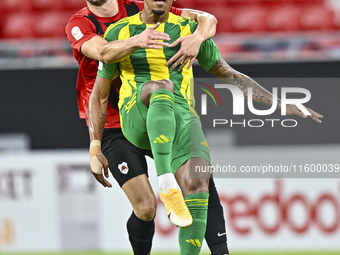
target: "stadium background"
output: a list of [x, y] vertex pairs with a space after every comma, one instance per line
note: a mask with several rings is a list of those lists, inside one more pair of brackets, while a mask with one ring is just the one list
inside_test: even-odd
[[[85, 0], [59, 1], [35, 0], [0, 0], [0, 117], [0, 253], [11, 252], [43, 252], [97, 250], [122, 254], [130, 249], [124, 225], [132, 209], [117, 185], [111, 190], [101, 188], [88, 173], [88, 132], [84, 122], [78, 118], [75, 89], [77, 69], [69, 44], [65, 38], [64, 28], [70, 16], [85, 5]], [[309, 119], [304, 120], [296, 118], [298, 126], [294, 128], [284, 128], [280, 126], [255, 128], [225, 125], [215, 128], [211, 127], [211, 118], [231, 119], [231, 97], [225, 93], [220, 93], [224, 106], [214, 104], [212, 100], [208, 99], [208, 116], [201, 117], [212, 154], [213, 164], [226, 165], [286, 165], [339, 164], [339, 114], [340, 14], [340, 1], [312, 0], [190, 0], [185, 1], [177, 0], [174, 5], [210, 11], [218, 18], [218, 32], [214, 39], [219, 47], [224, 58], [236, 69], [254, 78], [270, 91], [272, 87], [304, 87], [313, 94], [308, 106], [324, 115], [324, 123], [320, 125]], [[338, 174], [327, 178], [314, 178], [310, 172], [291, 178], [266, 178], [259, 174], [250, 178], [246, 175], [231, 178], [225, 173], [218, 175], [216, 181], [225, 210], [229, 244], [231, 251], [262, 251], [287, 253], [292, 250], [300, 252], [310, 250], [322, 254], [333, 249], [334, 254], [340, 254], [340, 183]], [[176, 230], [169, 225], [160, 205], [157, 218], [157, 233], [154, 243], [155, 250], [163, 254], [168, 251], [177, 251]], [[196, 64], [193, 71], [198, 78], [212, 77]], [[200, 114], [201, 90], [196, 89], [197, 110]], [[245, 116], [234, 120], [259, 119], [247, 111]], [[150, 178], [157, 191], [152, 162]], [[275, 112], [270, 118], [283, 118]], [[215, 80], [204, 80], [211, 86]]]

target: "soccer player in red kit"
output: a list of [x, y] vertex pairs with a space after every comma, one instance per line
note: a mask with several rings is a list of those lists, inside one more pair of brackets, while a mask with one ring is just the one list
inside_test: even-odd
[[[145, 48], [158, 48], [162, 46], [169, 46], [165, 41], [170, 41], [169, 35], [155, 30], [157, 25], [148, 28], [140, 34], [131, 38], [107, 43], [102, 37], [108, 26], [122, 18], [136, 14], [144, 8], [144, 1], [118, 0], [86, 0], [87, 7], [83, 8], [71, 18], [66, 28], [67, 37], [72, 46], [74, 56], [78, 62], [79, 68], [77, 83], [77, 98], [80, 118], [85, 118], [88, 125], [88, 104], [95, 80], [99, 61], [107, 63], [117, 62], [121, 58], [130, 54], [140, 47]], [[147, 177], [147, 167], [145, 155], [152, 156], [150, 151], [139, 149], [126, 140], [121, 131], [120, 126], [119, 114], [116, 104], [118, 100], [117, 90], [111, 90], [102, 141], [100, 146], [108, 162], [104, 167], [104, 175], [108, 177], [108, 165], [112, 174], [129, 199], [133, 207], [133, 211], [127, 223], [127, 229], [134, 254], [145, 255], [150, 254], [154, 232], [154, 219], [157, 201]], [[198, 26], [196, 32], [190, 36], [180, 38], [170, 46], [181, 45], [179, 52], [169, 60], [168, 64], [181, 68], [189, 62], [188, 68], [193, 64], [201, 43], [215, 34], [216, 20], [212, 15], [198, 11], [186, 9], [180, 9], [172, 7], [170, 12], [198, 21]], [[226, 241], [226, 231], [223, 210], [212, 178], [209, 184], [210, 199], [209, 200], [207, 228], [205, 238], [213, 255], [229, 253]], [[92, 172], [95, 178], [105, 187], [113, 186], [100, 174]], [[120, 82], [119, 78], [113, 81], [115, 87], [119, 88]], [[100, 153], [94, 157], [100, 157]]]

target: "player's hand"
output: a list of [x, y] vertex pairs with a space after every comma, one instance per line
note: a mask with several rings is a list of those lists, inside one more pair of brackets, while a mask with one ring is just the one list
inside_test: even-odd
[[162, 49], [161, 45], [162, 46], [169, 46], [169, 43], [163, 42], [158, 40], [170, 41], [170, 39], [169, 35], [163, 32], [157, 31], [155, 30], [159, 27], [160, 23], [158, 21], [158, 23], [150, 27], [146, 28], [143, 32], [138, 35], [134, 36], [137, 40], [137, 45], [142, 48], [149, 49]]
[[322, 120], [319, 120], [324, 117], [320, 114], [316, 112], [311, 109], [306, 107], [307, 111], [312, 114], [310, 115], [305, 115], [296, 105], [292, 105], [288, 104], [286, 107], [286, 114], [292, 116], [298, 116], [303, 118], [307, 118], [308, 116], [312, 118], [312, 119], [318, 123], [322, 123]]
[[112, 184], [105, 179], [102, 172], [102, 169], [104, 169], [104, 174], [107, 179], [109, 176], [108, 171], [108, 167], [109, 165], [107, 160], [105, 156], [101, 153], [102, 154], [98, 154], [91, 157], [91, 172], [99, 183], [100, 183], [105, 187], [112, 187]]
[[171, 66], [170, 70], [174, 70], [176, 67], [180, 65], [180, 66], [177, 71], [181, 71], [186, 64], [188, 64], [187, 69], [189, 70], [190, 68], [193, 64], [198, 54], [201, 45], [203, 41], [201, 37], [195, 34], [191, 34], [193, 35], [190, 35], [178, 38], [177, 40], [169, 45], [169, 47], [174, 47], [178, 45], [179, 44], [181, 44], [181, 47], [179, 51], [167, 62], [167, 66]]

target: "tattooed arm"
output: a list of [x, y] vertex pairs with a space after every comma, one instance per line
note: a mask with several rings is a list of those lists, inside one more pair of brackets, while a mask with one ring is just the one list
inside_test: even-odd
[[89, 125], [90, 147], [91, 169], [92, 173], [98, 182], [99, 182], [105, 187], [112, 187], [111, 183], [110, 183], [103, 177], [102, 172], [102, 168], [104, 168], [104, 173], [106, 178], [108, 178], [108, 162], [106, 158], [102, 153], [101, 148], [101, 142], [105, 124], [108, 101], [112, 81], [97, 75], [97, 77], [90, 97], [89, 104], [89, 120], [88, 127]]
[[[221, 57], [209, 71], [212, 74], [226, 84], [232, 84], [240, 88], [245, 96], [248, 97], [248, 88], [251, 87], [252, 89], [252, 96], [253, 100], [259, 103], [266, 105], [270, 107], [273, 102], [273, 98], [271, 93], [265, 89], [255, 81], [251, 78], [235, 70], [227, 64], [227, 62]], [[287, 105], [286, 111], [288, 115], [295, 115], [299, 116], [303, 118], [307, 118], [307, 116], [301, 112], [299, 108], [294, 105]], [[319, 119], [323, 117], [323, 116], [308, 108], [306, 108], [311, 115], [309, 115], [312, 119], [319, 123], [323, 122]], [[282, 107], [281, 106], [281, 102], [282, 101], [278, 100], [278, 108]]]
[[251, 78], [235, 70], [221, 57], [216, 63], [209, 71], [212, 74], [226, 84], [231, 84], [235, 85], [240, 88], [245, 96], [248, 97], [248, 87], [252, 87], [253, 94], [252, 96], [255, 101], [271, 107], [273, 101], [272, 98], [272, 94], [261, 86]]

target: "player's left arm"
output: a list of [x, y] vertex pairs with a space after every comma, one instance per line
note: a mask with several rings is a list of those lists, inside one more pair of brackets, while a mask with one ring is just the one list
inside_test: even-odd
[[213, 37], [215, 35], [216, 31], [217, 20], [214, 15], [204, 12], [196, 10], [187, 9], [183, 9], [180, 17], [189, 17], [192, 21], [196, 21], [198, 24], [195, 32], [191, 35], [181, 37], [171, 44], [170, 43], [169, 47], [174, 47], [181, 43], [181, 49], [167, 62], [167, 66], [171, 66], [171, 70], [175, 69], [175, 68], [180, 65], [177, 71], [181, 71], [184, 66], [188, 63], [187, 69], [190, 69], [195, 60], [200, 48], [201, 44], [206, 40]]
[[181, 12], [181, 17], [188, 17], [192, 21], [198, 22], [196, 30], [194, 34], [195, 35], [202, 40], [202, 42], [216, 35], [216, 30], [217, 20], [215, 16], [209, 13], [197, 10], [187, 9], [183, 9], [182, 14]]
[[[252, 89], [252, 95], [253, 100], [264, 105], [271, 106], [273, 102], [273, 98], [272, 94], [251, 78], [235, 70], [221, 57], [209, 71], [212, 74], [226, 84], [231, 84], [235, 85], [241, 89], [243, 93], [247, 98], [248, 94], [248, 88], [251, 87]], [[304, 118], [308, 118], [297, 106], [293, 105], [287, 105], [286, 114], [293, 116], [295, 115]], [[309, 108], [305, 107], [311, 115], [309, 115], [312, 119], [318, 123], [323, 123], [320, 119], [324, 117], [323, 116]], [[279, 101], [278, 109], [281, 107], [281, 101]]]

